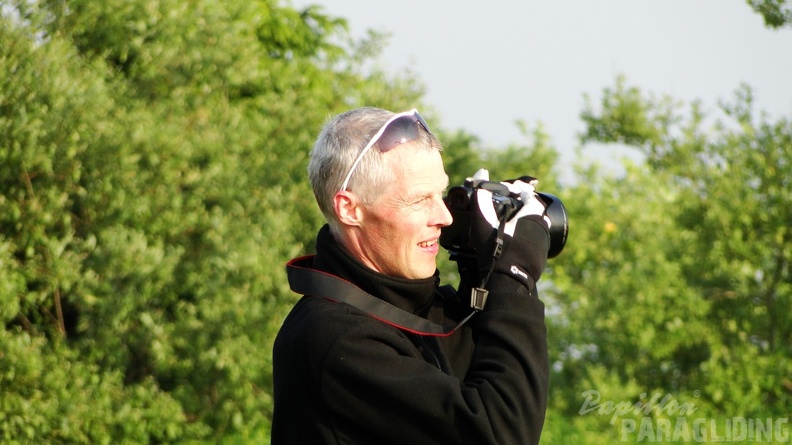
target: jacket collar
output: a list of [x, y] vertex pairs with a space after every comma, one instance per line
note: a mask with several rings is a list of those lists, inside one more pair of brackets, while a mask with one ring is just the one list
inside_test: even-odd
[[314, 268], [333, 274], [354, 284], [370, 294], [406, 311], [415, 314], [424, 314], [429, 307], [439, 283], [439, 274], [437, 270], [432, 277], [421, 279], [408, 279], [389, 276], [370, 269], [349, 253], [330, 233], [329, 226], [325, 225], [319, 231], [316, 244], [316, 256], [313, 263]]

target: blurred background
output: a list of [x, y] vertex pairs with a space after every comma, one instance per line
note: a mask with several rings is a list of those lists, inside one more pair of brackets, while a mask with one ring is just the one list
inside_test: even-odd
[[[541, 178], [540, 189], [561, 197], [570, 215], [570, 237], [563, 253], [550, 261], [541, 292], [548, 309], [552, 393], [542, 444], [608, 444], [618, 441], [697, 442], [738, 441], [735, 419], [771, 419], [771, 441], [782, 442], [792, 403], [792, 186], [792, 4], [785, 0], [629, 2], [502, 2], [486, 6], [409, 1], [375, 6], [361, 1], [109, 0], [105, 2], [0, 0], [0, 367], [0, 443], [268, 443], [272, 408], [271, 345], [280, 323], [298, 297], [287, 289], [284, 262], [312, 251], [314, 236], [323, 223], [306, 180], [305, 168], [312, 143], [328, 116], [368, 104], [398, 111], [418, 107], [443, 142], [446, 169], [454, 185], [483, 166], [498, 180], [529, 174]], [[443, 257], [438, 265], [446, 282], [457, 280], [454, 264]], [[706, 419], [704, 438], [687, 418]]]

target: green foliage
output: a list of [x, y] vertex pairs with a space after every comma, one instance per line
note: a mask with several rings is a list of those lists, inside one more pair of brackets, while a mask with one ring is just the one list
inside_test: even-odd
[[540, 122], [532, 131], [525, 124], [521, 124], [522, 132], [526, 139], [528, 145], [511, 144], [501, 149], [488, 150], [484, 152], [484, 164], [490, 166], [491, 178], [497, 180], [515, 179], [526, 175], [538, 178], [540, 182], [539, 190], [559, 190], [559, 184], [556, 170], [559, 155]]
[[307, 153], [326, 116], [368, 100], [395, 109], [419, 98], [422, 90], [409, 82], [410, 74], [392, 77], [374, 69], [368, 78], [357, 71], [356, 63], [376, 52], [378, 42], [344, 42], [345, 21], [325, 16], [314, 7], [300, 12], [269, 1], [69, 2], [42, 1], [7, 4], [0, 32], [0, 224], [0, 330], [1, 438], [20, 442], [133, 443], [217, 440], [227, 436], [256, 437], [268, 430], [271, 411], [271, 342], [294, 296], [287, 288], [283, 266], [287, 259], [307, 251], [322, 220], [305, 179]]
[[708, 328], [698, 321], [707, 309], [707, 303], [681, 281], [682, 271], [676, 259], [679, 247], [673, 221], [675, 192], [669, 191], [661, 177], [648, 176], [638, 166], [629, 166], [623, 178], [606, 180], [593, 187], [594, 173], [590, 171], [564, 200], [572, 220], [567, 250], [551, 263], [554, 300], [561, 308], [554, 336], [558, 341], [553, 350], [558, 354], [556, 365], [558, 386], [565, 387], [564, 381], [578, 392], [609, 387], [594, 370], [605, 369], [623, 383], [626, 392], [628, 383], [634, 388], [616, 398], [631, 397], [652, 388], [674, 389], [687, 387], [687, 380], [696, 374], [694, 362], [706, 356], [706, 340], [710, 334]]
[[663, 145], [669, 127], [674, 121], [673, 111], [674, 103], [669, 99], [643, 98], [639, 89], [635, 87], [626, 87], [626, 78], [622, 76], [617, 79], [615, 89], [605, 88], [602, 93], [599, 110], [594, 110], [589, 95], [584, 95], [586, 105], [581, 113], [581, 118], [586, 125], [586, 130], [581, 139], [584, 143], [594, 141], [605, 143], [619, 143], [640, 148], [649, 151], [656, 150]]
[[188, 433], [184, 420], [179, 404], [149, 381], [134, 385], [124, 385], [121, 376], [117, 373], [104, 371], [95, 366], [76, 359], [73, 353], [60, 346], [49, 343], [42, 337], [33, 337], [22, 331], [0, 331], [0, 350], [5, 357], [0, 357], [0, 384], [4, 389], [0, 404], [0, 438], [5, 443], [53, 442], [90, 443], [112, 444], [122, 437], [131, 442], [172, 441]]
[[776, 29], [788, 26], [792, 26], [792, 4], [786, 0], [746, 0], [748, 4], [754, 11], [762, 16], [766, 27]]
[[580, 170], [579, 185], [571, 189], [567, 201], [572, 223], [568, 248], [552, 265], [552, 291], [559, 316], [553, 319], [555, 407], [573, 417], [583, 402], [581, 392], [596, 388], [606, 399], [631, 402], [639, 399], [641, 393], [663, 392], [685, 401], [695, 392], [701, 396], [695, 401], [701, 416], [783, 417], [790, 411], [790, 344], [792, 261], [788, 224], [792, 202], [789, 180], [792, 140], [788, 118], [771, 122], [762, 114], [758, 123], [752, 108], [750, 88], [740, 87], [733, 103], [721, 105], [726, 120], [711, 120], [695, 102], [686, 116], [668, 99], [657, 101], [619, 79], [615, 90], [605, 89], [600, 110], [587, 106], [582, 115], [588, 126], [584, 142], [627, 144], [643, 152], [645, 165], [626, 163], [623, 177], [601, 180], [595, 167]]
[[[655, 392], [672, 394], [680, 402], [694, 401], [701, 416], [783, 416], [792, 410], [792, 266], [792, 183], [792, 122], [755, 113], [749, 87], [741, 87], [716, 121], [695, 102], [685, 112], [674, 99], [649, 96], [620, 77], [596, 105], [588, 98], [581, 117], [587, 128], [580, 139], [590, 149], [613, 142], [637, 149], [645, 159], [618, 177], [604, 177], [596, 166], [580, 166], [577, 184], [562, 189], [554, 168], [559, 156], [541, 125], [521, 125], [526, 141], [501, 148], [482, 148], [477, 137], [462, 130], [445, 130], [422, 103], [423, 85], [412, 71], [381, 66], [377, 57], [388, 36], [372, 33], [358, 42], [348, 38], [345, 20], [328, 16], [315, 6], [300, 12], [272, 1], [38, 1], [3, 1], [0, 32], [0, 340], [0, 441], [11, 443], [267, 443], [272, 404], [271, 343], [295, 296], [287, 288], [283, 265], [290, 257], [309, 252], [322, 220], [304, 175], [309, 150], [326, 117], [363, 103], [398, 110], [419, 106], [443, 141], [445, 165], [453, 186], [484, 166], [496, 180], [529, 174], [540, 178], [540, 189], [559, 195], [568, 208], [572, 229], [566, 250], [549, 264], [542, 286], [548, 306], [553, 371], [551, 405], [543, 443], [612, 443], [621, 439], [609, 416], [579, 414], [584, 391], [597, 390], [604, 400], [635, 401]], [[440, 267], [446, 282], [456, 279], [455, 264], [443, 259]]]

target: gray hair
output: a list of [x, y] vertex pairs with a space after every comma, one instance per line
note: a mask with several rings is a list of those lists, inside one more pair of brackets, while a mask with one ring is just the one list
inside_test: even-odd
[[[362, 107], [340, 114], [332, 118], [325, 124], [314, 145], [310, 155], [308, 170], [309, 179], [319, 207], [334, 233], [338, 233], [338, 223], [334, 209], [334, 196], [340, 189], [344, 179], [358, 155], [371, 138], [394, 113], [383, 109], [368, 107]], [[380, 150], [371, 150], [363, 156], [348, 184], [348, 189], [360, 197], [364, 204], [370, 204], [382, 191], [387, 183], [392, 180], [392, 172], [386, 168]], [[441, 144], [436, 137], [420, 130], [417, 147], [429, 150], [442, 150]]]

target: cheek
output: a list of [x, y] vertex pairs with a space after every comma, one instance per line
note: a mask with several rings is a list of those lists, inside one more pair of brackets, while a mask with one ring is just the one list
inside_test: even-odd
[[[415, 243], [415, 239], [420, 230], [419, 218], [417, 214], [410, 212], [391, 211], [378, 214], [372, 222], [371, 234], [372, 242], [380, 245], [387, 246], [392, 249], [397, 249], [411, 246]], [[392, 254], [396, 255], [395, 250]]]
[[397, 222], [398, 216], [393, 212], [381, 212], [371, 216], [365, 228], [364, 226], [364, 232], [369, 243], [373, 245], [386, 246], [392, 245], [393, 240], [399, 227]]

